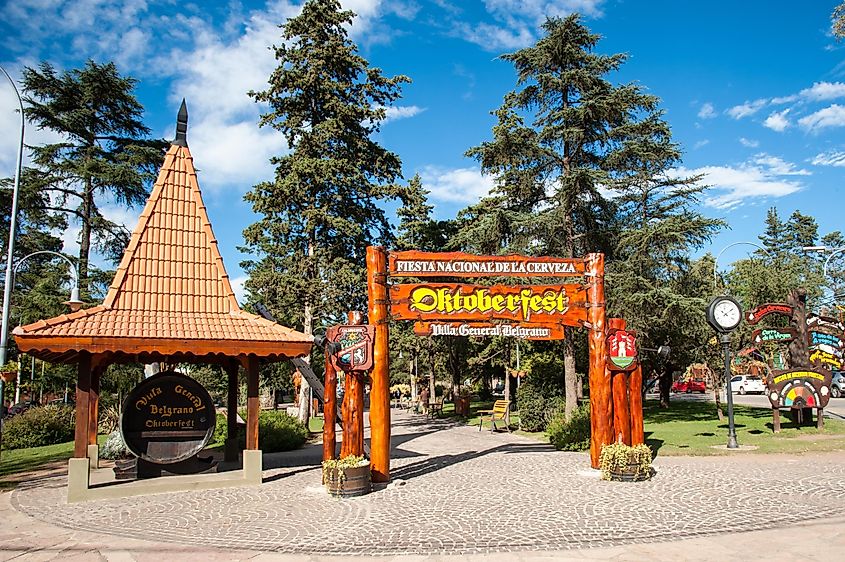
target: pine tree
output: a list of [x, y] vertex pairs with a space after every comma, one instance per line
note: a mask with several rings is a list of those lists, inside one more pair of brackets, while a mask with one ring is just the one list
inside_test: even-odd
[[[620, 68], [626, 58], [623, 54], [604, 55], [593, 52], [600, 37], [590, 32], [575, 14], [564, 19], [550, 17], [543, 26], [545, 34], [534, 46], [501, 57], [513, 63], [517, 72], [517, 89], [506, 95], [502, 106], [495, 112], [497, 123], [493, 130], [493, 139], [470, 150], [468, 154], [479, 161], [484, 172], [496, 176], [494, 195], [465, 213], [462, 227], [478, 245], [495, 250], [575, 258], [591, 251], [607, 251], [610, 246], [610, 226], [614, 209], [601, 193], [627, 165], [619, 154], [633, 138], [640, 136], [640, 115], [650, 116], [655, 110], [658, 100], [633, 84], [613, 85], [606, 77]], [[570, 416], [576, 404], [577, 390], [574, 347], [569, 333], [561, 346], [564, 357], [566, 404], [566, 417]]]
[[106, 219], [100, 212], [102, 205], [110, 203], [133, 207], [144, 202], [161, 161], [165, 142], [148, 139], [149, 130], [142, 122], [143, 108], [133, 95], [136, 79], [120, 76], [113, 63], [99, 64], [89, 60], [82, 69], [74, 69], [58, 74], [50, 63], [43, 62], [38, 69], [26, 68], [23, 72], [23, 86], [27, 117], [40, 129], [50, 130], [62, 136], [64, 141], [31, 148], [34, 168], [27, 170], [28, 180], [33, 189], [49, 194], [48, 210], [63, 215], [81, 226], [78, 261], [81, 288], [87, 288], [91, 250], [98, 250], [114, 260], [118, 260], [128, 242], [129, 232], [122, 226]]
[[[306, 333], [339, 320], [350, 306], [366, 311], [365, 251], [369, 243], [389, 244], [392, 231], [379, 202], [393, 199], [403, 191], [396, 181], [401, 175], [401, 160], [373, 139], [386, 115], [385, 107], [399, 98], [401, 83], [410, 81], [406, 76], [386, 77], [362, 57], [346, 32], [355, 14], [342, 10], [338, 0], [308, 0], [299, 15], [282, 24], [282, 44], [273, 48], [279, 64], [270, 77], [267, 90], [249, 93], [257, 101], [270, 107], [261, 117], [260, 126], [272, 126], [284, 136], [291, 153], [272, 158], [276, 178], [256, 185], [245, 197], [261, 218], [244, 231], [246, 250], [257, 257], [242, 264], [250, 276], [246, 285], [253, 299], [262, 301], [279, 320], [302, 328]], [[306, 417], [308, 412], [300, 409], [300, 417]]]

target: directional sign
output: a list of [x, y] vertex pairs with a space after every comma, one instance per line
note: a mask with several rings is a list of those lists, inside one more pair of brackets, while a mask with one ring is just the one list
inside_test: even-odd
[[834, 354], [818, 349], [811, 352], [809, 359], [815, 365], [828, 369], [838, 370], [842, 368], [842, 360]]
[[790, 316], [793, 314], [793, 307], [789, 305], [781, 303], [766, 303], [745, 312], [746, 320], [749, 324], [756, 324], [764, 317], [771, 314], [780, 314]]
[[824, 408], [828, 403], [830, 396], [830, 388], [832, 377], [831, 372], [827, 370], [796, 369], [787, 371], [775, 371], [767, 377], [768, 396], [773, 408]]
[[809, 344], [812, 346], [816, 346], [825, 345], [839, 349], [843, 348], [843, 341], [839, 336], [823, 332], [815, 331], [811, 331], [809, 334]]
[[752, 341], [757, 344], [770, 342], [785, 343], [792, 341], [797, 337], [797, 330], [793, 328], [765, 328], [752, 331]]

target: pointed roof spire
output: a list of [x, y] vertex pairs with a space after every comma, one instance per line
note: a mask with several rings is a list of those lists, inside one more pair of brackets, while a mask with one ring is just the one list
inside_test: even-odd
[[177, 117], [176, 135], [175, 139], [172, 143], [172, 145], [187, 147], [187, 131], [188, 115], [185, 98], [183, 98]]

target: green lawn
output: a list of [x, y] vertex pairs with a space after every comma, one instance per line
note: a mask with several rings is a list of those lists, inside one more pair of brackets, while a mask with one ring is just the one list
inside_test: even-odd
[[[34, 469], [45, 464], [55, 461], [64, 461], [72, 457], [74, 445], [72, 441], [67, 443], [22, 449], [4, 450], [0, 454], [0, 478], [7, 475]], [[108, 436], [102, 435], [98, 437], [98, 444], [103, 445]]]

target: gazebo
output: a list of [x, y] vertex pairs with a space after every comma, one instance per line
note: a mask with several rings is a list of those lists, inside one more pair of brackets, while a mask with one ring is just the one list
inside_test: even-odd
[[[219, 364], [228, 375], [228, 418], [229, 438], [226, 444], [226, 460], [237, 460], [236, 419], [239, 366], [244, 368], [247, 378], [246, 448], [243, 452], [243, 477], [228, 480], [236, 485], [261, 482], [261, 452], [258, 448], [259, 362], [281, 361], [308, 354], [313, 344], [312, 337], [241, 310], [235, 297], [201, 195], [192, 157], [187, 144], [187, 111], [184, 99], [178, 115], [176, 137], [166, 154], [163, 165], [102, 305], [18, 327], [13, 331], [19, 350], [46, 361], [78, 365], [74, 457], [69, 460], [68, 500], [73, 501], [108, 495], [90, 486], [90, 470], [98, 466], [97, 428], [100, 378], [111, 363], [151, 362]], [[219, 480], [208, 487], [219, 487]]]

